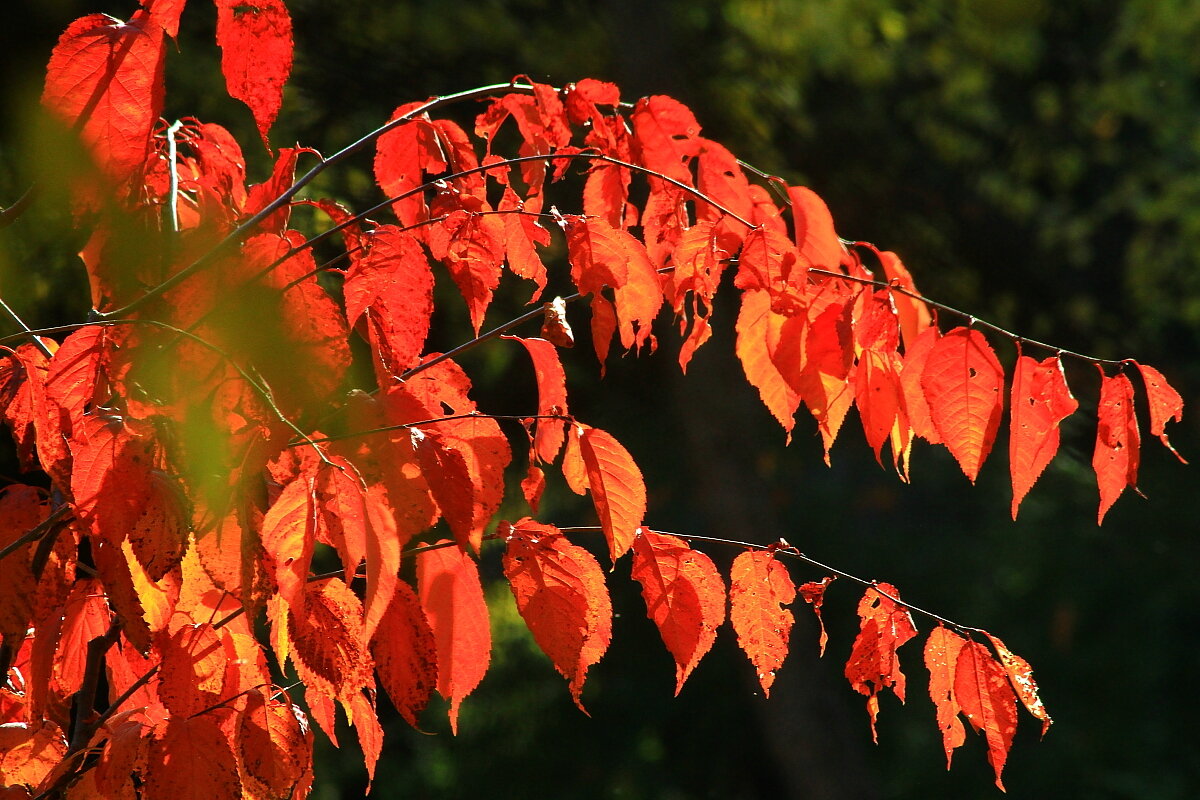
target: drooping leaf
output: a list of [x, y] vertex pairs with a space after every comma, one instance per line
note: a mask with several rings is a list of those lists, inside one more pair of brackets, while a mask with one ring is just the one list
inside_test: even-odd
[[796, 243], [803, 261], [812, 267], [839, 272], [843, 253], [843, 248], [835, 231], [832, 216], [826, 204], [817, 194], [807, 187], [788, 187], [788, 195], [792, 210]]
[[255, 689], [247, 693], [247, 705], [239, 720], [236, 742], [236, 750], [245, 788], [257, 796], [287, 797], [299, 782], [306, 766], [311, 748], [311, 735], [301, 724], [297, 716], [297, 711], [285, 697], [275, 700], [267, 690]]
[[316, 526], [315, 477], [300, 476], [285, 487], [263, 517], [261, 539], [262, 545], [274, 570], [274, 579], [280, 597], [289, 605], [297, 607], [303, 602], [316, 538]]
[[1183, 463], [1188, 463], [1169, 442], [1165, 429], [1166, 422], [1182, 420], [1183, 401], [1181, 396], [1167, 381], [1160, 371], [1152, 367], [1135, 362], [1142, 376], [1146, 390], [1149, 408], [1151, 433], [1159, 437], [1163, 444]]
[[491, 641], [488, 612], [475, 562], [461, 548], [451, 546], [422, 552], [416, 556], [419, 601], [434, 635], [437, 655], [437, 689], [442, 696], [450, 701], [449, 717], [452, 731], [457, 732], [458, 713], [463, 699], [476, 688], [486, 672], [490, 661]]
[[[392, 203], [392, 209], [402, 226], [411, 226], [428, 217], [425, 198], [422, 193], [416, 191], [424, 182], [425, 174], [441, 173], [447, 167], [446, 157], [438, 140], [437, 131], [426, 115], [422, 114], [409, 119], [381, 135], [377, 141], [373, 168], [376, 182], [388, 198], [400, 198]], [[394, 121], [413, 112], [426, 103], [414, 102], [397, 107], [388, 121]]]
[[92, 14], [78, 19], [62, 34], [51, 55], [41, 101], [44, 106], [78, 132], [101, 168], [119, 184], [140, 175], [151, 152], [151, 132], [163, 108], [163, 32], [146, 11], [140, 9], [127, 23], [102, 14]]
[[544, 418], [545, 415], [568, 415], [565, 373], [556, 349], [550, 342], [539, 338], [523, 338], [512, 336], [502, 336], [522, 343], [533, 362], [538, 390], [538, 415], [543, 417], [536, 420], [534, 447], [539, 459], [546, 463], [553, 463], [565, 440], [565, 420]]
[[1009, 680], [1018, 698], [1031, 715], [1042, 721], [1042, 734], [1043, 737], [1053, 723], [1039, 696], [1037, 684], [1032, 675], [1032, 669], [1025, 659], [1011, 652], [998, 636], [984, 632], [993, 645], [1008, 675]]
[[269, 148], [268, 133], [280, 110], [284, 86], [291, 72], [293, 57], [292, 27], [291, 18], [282, 0], [215, 0], [217, 9], [217, 43], [222, 52], [222, 70], [230, 96], [246, 104], [250, 109], [264, 144]]
[[900, 595], [891, 584], [879, 583], [867, 589], [858, 606], [860, 628], [844, 673], [854, 689], [867, 697], [867, 707], [870, 717], [873, 739], [878, 742], [876, 723], [879, 710], [878, 693], [889, 686], [903, 703], [905, 697], [905, 675], [901, 672], [897, 649], [917, 635], [911, 615], [906, 607], [897, 603]]
[[960, 649], [955, 670], [954, 695], [963, 713], [976, 731], [984, 732], [988, 748], [988, 760], [995, 772], [997, 786], [1004, 791], [1001, 776], [1017, 725], [1016, 700], [1004, 667], [995, 659], [984, 645], [974, 641], [966, 641]]
[[900, 371], [900, 383], [904, 398], [905, 410], [914, 435], [923, 438], [931, 444], [938, 444], [942, 441], [930, 416], [929, 408], [921, 382], [921, 377], [931, 350], [941, 337], [941, 333], [936, 326], [929, 326], [911, 343], [906, 343]]
[[822, 611], [825, 591], [837, 576], [827, 576], [819, 582], [807, 582], [798, 587], [798, 591], [801, 597], [811, 606], [818, 621], [820, 630], [819, 647], [819, 654], [823, 657], [828, 639], [823, 620]]
[[569, 680], [569, 688], [576, 705], [586, 713], [581, 700], [581, 693], [590, 666], [598, 662], [611, 643], [612, 609], [603, 573], [596, 559], [585, 549], [572, 543], [553, 526], [540, 524], [527, 517], [512, 525], [502, 523], [500, 532], [507, 543], [502, 565], [519, 610], [535, 640], [561, 674]]
[[959, 718], [960, 708], [954, 694], [954, 690], [959, 652], [968, 641], [940, 623], [929, 633], [924, 650], [924, 662], [930, 674], [929, 692], [937, 711], [937, 723], [942, 736], [948, 769], [950, 768], [953, 751], [965, 742], [965, 730]]
[[169, 798], [176, 800], [218, 800], [241, 797], [242, 787], [230, 741], [213, 715], [205, 714], [191, 717], [175, 716], [156, 727], [148, 749], [143, 789], [147, 796]]
[[736, 325], [737, 337], [736, 352], [748, 381], [757, 389], [764, 404], [789, 435], [794, 425], [794, 414], [800, 403], [800, 394], [789, 384], [772, 359], [772, 353], [785, 319], [771, 310], [769, 292], [762, 290], [752, 290], [741, 293], [741, 307]]
[[726, 593], [725, 585], [712, 560], [677, 537], [643, 530], [634, 538], [632, 575], [641, 585], [642, 596], [646, 604], [648, 617], [653, 620], [676, 665], [676, 696], [701, 659], [710, 649], [716, 637], [716, 629], [725, 621]]
[[928, 304], [910, 295], [918, 294], [911, 274], [896, 254], [889, 251], [883, 251], [877, 253], [886, 276], [889, 282], [911, 294], [894, 291], [890, 292], [892, 301], [897, 311], [902, 338], [906, 352], [913, 346], [922, 333], [932, 326], [932, 318]]
[[795, 618], [786, 607], [796, 599], [796, 589], [786, 568], [770, 551], [746, 550], [735, 558], [730, 571], [730, 621], [737, 635], [739, 645], [753, 664], [764, 695], [768, 697], [777, 672], [788, 653], [790, 633]]
[[427, 704], [430, 696], [438, 682], [438, 662], [435, 638], [415, 592], [406, 582], [400, 581], [370, 642], [370, 647], [379, 679], [393, 705], [411, 726], [419, 729], [418, 716]]
[[677, 100], [663, 95], [656, 95], [639, 100], [631, 116], [633, 128], [635, 153], [641, 165], [688, 185], [692, 185], [690, 162], [698, 155], [702, 142], [700, 135], [700, 126], [691, 110]]
[[1128, 485], [1136, 488], [1140, 454], [1140, 436], [1134, 408], [1132, 384], [1123, 373], [1109, 378], [1101, 369], [1102, 385], [1097, 411], [1098, 419], [1096, 440], [1092, 463], [1097, 479], [1100, 496], [1098, 524], [1102, 523], [1107, 512]]
[[1012, 516], [1016, 520], [1019, 504], [1057, 452], [1060, 439], [1059, 424], [1077, 410], [1078, 404], [1067, 386], [1060, 359], [1052, 356], [1040, 362], [1021, 354], [1014, 369], [1012, 384], [1009, 457], [1013, 489]]
[[309, 688], [348, 704], [353, 696], [371, 683], [373, 666], [364, 636], [362, 603], [352, 590], [337, 577], [309, 583], [305, 586], [303, 602], [293, 609], [288, 618], [287, 633], [298, 672]]
[[929, 407], [930, 417], [938, 434], [957, 461], [968, 479], [973, 483], [995, 440], [1002, 414], [1004, 377], [1002, 367], [984, 336], [976, 330], [959, 327], [942, 336], [930, 349], [920, 381]]
[[[614, 562], [630, 548], [646, 512], [647, 494], [642, 474], [628, 451], [610, 434], [598, 428], [587, 428], [578, 433], [580, 455], [584, 464], [593, 502], [608, 544], [610, 557]], [[575, 426], [572, 431], [579, 431], [581, 427]]]
[[159, 675], [159, 696], [172, 714], [186, 717], [203, 711], [222, 699], [226, 668], [226, 655], [219, 632], [209, 623], [182, 625], [170, 633], [163, 631], [157, 638], [157, 648], [161, 656]]

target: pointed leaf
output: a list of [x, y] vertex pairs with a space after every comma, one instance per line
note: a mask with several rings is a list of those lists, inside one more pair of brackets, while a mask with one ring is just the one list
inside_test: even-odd
[[611, 643], [612, 609], [603, 573], [596, 559], [587, 550], [572, 543], [553, 526], [539, 524], [527, 517], [512, 525], [502, 523], [500, 532], [506, 541], [503, 568], [519, 610], [535, 640], [561, 674], [570, 681], [569, 688], [576, 705], [586, 713], [581, 700], [581, 693], [589, 667], [599, 661]]
[[772, 359], [772, 353], [779, 339], [779, 335], [786, 318], [771, 311], [769, 292], [762, 290], [751, 290], [742, 293], [741, 307], [736, 325], [737, 336], [736, 352], [748, 381], [757, 389], [764, 404], [789, 435], [794, 425], [794, 414], [800, 403], [800, 396], [789, 384]]
[[1016, 701], [1004, 667], [992, 657], [986, 646], [974, 641], [968, 641], [962, 646], [956, 663], [954, 693], [963, 713], [976, 731], [983, 731], [988, 747], [988, 760], [995, 772], [997, 786], [1004, 791], [1001, 776], [1017, 725]]
[[992, 349], [982, 334], [975, 330], [959, 327], [946, 334], [932, 346], [920, 379], [934, 427], [970, 481], [974, 483], [980, 467], [990, 451], [999, 428], [1003, 405], [1004, 373]]
[[917, 635], [908, 609], [890, 598], [899, 599], [899, 593], [888, 583], [878, 583], [875, 587], [867, 589], [859, 603], [860, 630], [855, 640], [850, 657], [846, 665], [845, 674], [854, 689], [867, 697], [867, 708], [870, 716], [873, 739], [878, 742], [876, 723], [879, 710], [878, 693], [889, 686], [903, 703], [905, 697], [905, 677], [900, 668], [897, 649]]
[[[556, 348], [548, 341], [538, 338], [523, 339], [515, 336], [500, 337], [520, 342], [528, 352], [533, 362], [538, 390], [538, 415], [568, 415], [565, 373]], [[556, 459], [565, 439], [566, 420], [541, 418], [536, 420], [534, 445], [538, 458], [547, 463], [551, 463]]]
[[1124, 374], [1108, 377], [1101, 368], [1102, 386], [1097, 410], [1098, 416], [1097, 434], [1092, 464], [1097, 476], [1100, 496], [1098, 524], [1102, 523], [1107, 512], [1127, 486], [1136, 487], [1140, 453], [1140, 436], [1134, 408], [1132, 384]]
[[643, 477], [631, 455], [612, 435], [598, 428], [588, 428], [579, 435], [580, 454], [584, 463], [594, 505], [609, 546], [610, 557], [614, 562], [630, 548], [646, 512], [647, 496]]
[[1049, 730], [1052, 720], [1039, 697], [1037, 684], [1032, 675], [1032, 669], [1025, 659], [1011, 652], [999, 637], [985, 632], [995, 649], [1008, 675], [1009, 680], [1018, 698], [1029, 712], [1043, 723], [1042, 736]]
[[419, 729], [418, 716], [425, 707], [438, 681], [438, 666], [436, 641], [416, 594], [406, 582], [400, 581], [370, 642], [370, 648], [380, 681], [393, 705], [410, 725]]
[[190, 717], [175, 716], [155, 729], [154, 737], [149, 744], [143, 790], [147, 796], [185, 800], [222, 800], [242, 797], [242, 789], [235, 758], [226, 735], [212, 714]]
[[965, 730], [958, 716], [961, 710], [954, 694], [957, 662], [960, 650], [968, 642], [953, 631], [940, 624], [930, 632], [924, 651], [924, 662], [930, 674], [929, 692], [937, 711], [937, 723], [942, 735], [948, 770], [950, 768], [953, 751], [965, 742]]
[[1145, 385], [1149, 407], [1151, 433], [1159, 437], [1163, 444], [1183, 463], [1188, 463], [1170, 443], [1165, 432], [1165, 426], [1168, 421], [1182, 421], [1183, 400], [1181, 396], [1166, 380], [1162, 373], [1150, 366], [1137, 364]]
[[685, 541], [676, 537], [642, 530], [634, 540], [632, 575], [641, 585], [641, 592], [647, 608], [647, 615], [655, 624], [676, 665], [676, 696], [700, 660], [710, 649], [716, 637], [716, 629], [725, 621], [726, 593], [724, 582], [712, 561], [704, 554], [691, 548]]
[[459, 547], [450, 546], [422, 552], [417, 555], [417, 579], [420, 602], [435, 638], [438, 669], [437, 689], [442, 696], [450, 701], [449, 717], [452, 731], [456, 734], [459, 710], [463, 699], [476, 688], [486, 672], [490, 661], [491, 641], [488, 612], [475, 562]]
[[1077, 410], [1078, 404], [1067, 386], [1060, 359], [1052, 356], [1040, 362], [1021, 354], [1014, 369], [1010, 410], [1010, 467], [1013, 489], [1012, 516], [1016, 520], [1019, 504], [1057, 452], [1060, 439], [1059, 424]]
[[245, 786], [254, 796], [287, 797], [298, 783], [311, 756], [311, 733], [307, 733], [297, 717], [298, 711], [285, 699], [272, 699], [267, 690], [255, 689], [247, 693], [248, 702], [239, 722], [236, 742], [237, 754]]
[[790, 610], [784, 608], [796, 599], [796, 590], [787, 569], [770, 551], [747, 550], [737, 556], [731, 566], [729, 595], [730, 603], [730, 621], [737, 635], [739, 645], [753, 664], [764, 695], [768, 697], [777, 672], [788, 654], [790, 634], [794, 619]]
[[251, 110], [264, 145], [268, 146], [268, 132], [276, 118], [282, 103], [283, 89], [292, 68], [293, 50], [291, 18], [282, 0], [215, 0], [217, 8], [217, 43], [222, 51], [222, 70], [230, 96], [245, 103]]
[[692, 185], [690, 162], [699, 152], [702, 142], [700, 135], [700, 126], [691, 110], [677, 100], [666, 96], [658, 95], [640, 99], [631, 115], [634, 134], [634, 143], [639, 161], [643, 166], [688, 185]]

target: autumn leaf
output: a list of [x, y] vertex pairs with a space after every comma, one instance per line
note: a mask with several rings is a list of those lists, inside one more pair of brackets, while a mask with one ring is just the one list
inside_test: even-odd
[[438, 658], [435, 637], [415, 592], [406, 582], [400, 581], [370, 641], [370, 649], [380, 681], [393, 705], [410, 725], [419, 729], [418, 716], [427, 704], [430, 696], [438, 682]]
[[546, 463], [552, 463], [556, 458], [565, 440], [566, 420], [544, 418], [549, 415], [568, 415], [565, 372], [554, 345], [544, 339], [503, 336], [502, 338], [519, 341], [529, 354], [533, 362], [538, 392], [538, 418], [535, 422], [534, 448], [539, 459]]
[[187, 717], [196, 714], [217, 703], [222, 697], [225, 679], [226, 656], [220, 635], [210, 623], [198, 624], [184, 624], [170, 633], [164, 631], [157, 637], [156, 646], [161, 658], [159, 672], [159, 696], [173, 715]]
[[149, 746], [144, 775], [144, 791], [151, 797], [169, 797], [175, 800], [209, 800], [241, 796], [242, 786], [230, 741], [212, 714], [190, 717], [176, 716], [157, 727]]
[[785, 318], [771, 311], [769, 292], [762, 290], [752, 290], [742, 293], [740, 310], [736, 325], [736, 352], [748, 381], [756, 388], [764, 404], [789, 435], [794, 425], [794, 414], [800, 403], [800, 394], [789, 384], [772, 359], [772, 354]]
[[1150, 429], [1152, 434], [1159, 437], [1162, 443], [1183, 463], [1188, 463], [1170, 443], [1165, 432], [1165, 426], [1168, 421], [1182, 421], [1183, 400], [1181, 396], [1167, 381], [1160, 371], [1152, 367], [1135, 362], [1141, 374], [1147, 394], [1150, 418]]
[[1002, 412], [1004, 375], [998, 360], [983, 335], [976, 330], [960, 327], [947, 333], [931, 346], [920, 381], [935, 429], [970, 481], [974, 483], [980, 467], [990, 451], [998, 431]]
[[1136, 487], [1139, 462], [1140, 436], [1134, 408], [1132, 384], [1123, 373], [1109, 378], [1101, 369], [1101, 391], [1097, 409], [1098, 418], [1096, 439], [1092, 462], [1100, 492], [1100, 503], [1097, 520], [1101, 524], [1107, 512], [1127, 486]]
[[578, 438], [580, 456], [583, 462], [594, 505], [608, 544], [610, 557], [614, 562], [630, 548], [646, 512], [646, 489], [641, 472], [626, 449], [610, 434], [600, 429], [574, 426], [573, 431]]
[[0, 786], [9, 787], [25, 786], [32, 788], [38, 787], [67, 753], [67, 743], [62, 730], [53, 721], [43, 720], [36, 722], [14, 722], [0, 725]]
[[514, 524], [501, 523], [500, 532], [506, 543], [503, 567], [519, 611], [535, 640], [561, 674], [569, 680], [569, 688], [576, 705], [586, 713], [581, 700], [581, 692], [590, 666], [598, 662], [608, 648], [612, 633], [612, 609], [603, 573], [596, 559], [585, 549], [572, 543], [554, 526], [540, 524], [527, 517]]
[[101, 13], [79, 18], [62, 34], [51, 55], [41, 102], [50, 111], [78, 132], [102, 169], [119, 184], [140, 175], [151, 152], [151, 132], [162, 111], [164, 99], [163, 74], [164, 58], [163, 31], [143, 9], [125, 23]]
[[660, 94], [638, 100], [631, 117], [636, 155], [643, 166], [688, 185], [692, 185], [690, 163], [699, 153], [703, 140], [699, 137], [700, 126], [691, 110], [675, 99]]
[[[491, 641], [488, 612], [475, 562], [459, 547], [442, 547], [421, 552], [416, 556], [418, 593], [421, 605], [434, 636], [437, 658], [437, 687], [439, 694], [450, 701], [449, 716], [452, 732], [457, 733], [458, 716], [462, 700], [476, 688], [486, 672], [490, 661]], [[437, 544], [450, 544], [445, 539]]]
[[371, 683], [373, 666], [364, 636], [362, 604], [356, 594], [337, 577], [309, 583], [305, 586], [303, 601], [295, 606], [288, 618], [287, 631], [298, 672], [310, 688], [348, 704], [354, 694]]
[[998, 636], [984, 632], [994, 647], [1008, 675], [1009, 680], [1018, 698], [1031, 715], [1043, 722], [1042, 736], [1049, 730], [1052, 720], [1039, 697], [1037, 684], [1032, 675], [1032, 669], [1025, 659], [1011, 652]]
[[737, 635], [739, 645], [755, 667], [758, 680], [766, 697], [788, 652], [790, 633], [794, 620], [792, 613], [784, 607], [791, 604], [796, 598], [796, 589], [785, 566], [778, 561], [773, 552], [760, 550], [746, 550], [735, 557], [730, 574], [730, 621]]
[[1012, 516], [1016, 519], [1019, 504], [1057, 452], [1060, 438], [1059, 424], [1077, 410], [1078, 404], [1067, 386], [1060, 359], [1052, 356], [1040, 362], [1021, 354], [1014, 369], [1012, 385], [1009, 458], [1013, 489]]
[[811, 607], [818, 621], [820, 630], [819, 645], [819, 655], [823, 657], [828, 639], [823, 619], [822, 612], [825, 591], [836, 576], [827, 576], [819, 582], [807, 582], [798, 587], [799, 594]]
[[716, 638], [716, 631], [725, 620], [726, 591], [724, 582], [709, 556], [693, 549], [683, 540], [673, 536], [643, 530], [634, 538], [632, 575], [641, 585], [641, 592], [647, 608], [647, 615], [655, 624], [665, 645], [676, 663], [676, 696], [701, 659], [710, 649]]
[[975, 641], [966, 641], [959, 651], [955, 671], [954, 695], [963, 713], [976, 731], [984, 733], [988, 748], [988, 760], [995, 772], [997, 786], [1004, 791], [1001, 776], [1015, 732], [1017, 722], [1015, 698], [1005, 668], [995, 660], [985, 646]]
[[268, 133], [280, 110], [284, 86], [292, 68], [293, 50], [291, 18], [282, 0], [215, 0], [217, 8], [217, 42], [222, 52], [222, 70], [230, 96], [244, 103], [250, 108], [264, 145], [269, 148]]
[[940, 623], [929, 633], [924, 650], [924, 662], [930, 674], [929, 692], [937, 711], [937, 723], [942, 735], [948, 770], [950, 768], [953, 751], [965, 742], [965, 731], [959, 718], [960, 708], [954, 694], [954, 690], [959, 652], [968, 641]]
[[858, 605], [860, 628], [844, 673], [854, 689], [868, 698], [867, 707], [870, 717], [873, 739], [878, 742], [876, 723], [879, 710], [878, 694], [885, 688], [891, 688], [902, 703], [905, 699], [905, 675], [901, 672], [897, 649], [917, 635], [908, 608], [896, 602], [900, 596], [894, 587], [886, 583], [879, 583], [867, 589]]
[[803, 262], [813, 267], [839, 272], [844, 251], [834, 228], [832, 216], [826, 204], [817, 194], [807, 187], [787, 187], [793, 217], [795, 240]]
[[[412, 226], [428, 216], [425, 199], [417, 190], [423, 183], [426, 173], [440, 173], [447, 167], [446, 157], [438, 140], [436, 129], [425, 114], [411, 118], [381, 135], [376, 142], [376, 153], [373, 164], [375, 180], [386, 196], [396, 199], [390, 208], [404, 227]], [[388, 121], [395, 121], [423, 106], [423, 101], [403, 104], [395, 109]]]
[[255, 689], [247, 693], [247, 706], [239, 719], [236, 742], [236, 752], [244, 787], [259, 796], [283, 797], [289, 795], [299, 782], [308, 764], [312, 735], [300, 722], [296, 710], [285, 696], [281, 699], [274, 699], [268, 690]]

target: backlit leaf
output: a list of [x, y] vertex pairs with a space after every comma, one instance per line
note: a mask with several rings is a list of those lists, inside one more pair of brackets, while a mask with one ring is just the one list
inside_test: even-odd
[[1078, 409], [1078, 404], [1067, 386], [1060, 359], [1052, 356], [1040, 362], [1021, 354], [1014, 369], [1012, 384], [1009, 457], [1013, 489], [1012, 516], [1016, 520], [1019, 504], [1057, 452], [1060, 438], [1059, 424]]
[[710, 649], [716, 637], [716, 629], [725, 621], [726, 591], [724, 582], [710, 558], [676, 537], [644, 530], [634, 539], [632, 575], [641, 585], [641, 592], [647, 608], [647, 615], [656, 625], [664, 643], [676, 663], [676, 696], [700, 660]]
[[1002, 664], [1007, 672], [1009, 680], [1018, 698], [1031, 715], [1043, 722], [1042, 736], [1049, 730], [1052, 720], [1039, 697], [1037, 684], [1032, 675], [1032, 669], [1025, 659], [1011, 652], [999, 637], [984, 632], [994, 646]]
[[900, 667], [897, 649], [917, 635], [909, 610], [891, 598], [899, 599], [899, 594], [890, 584], [878, 583], [875, 587], [867, 589], [858, 606], [860, 628], [844, 673], [854, 689], [867, 697], [867, 708], [870, 716], [873, 739], [878, 742], [876, 723], [879, 710], [878, 693], [889, 686], [903, 703], [905, 697], [905, 677]]
[[1137, 365], [1145, 385], [1149, 408], [1151, 434], [1159, 437], [1163, 444], [1183, 463], [1188, 463], [1170, 443], [1165, 432], [1166, 422], [1182, 420], [1183, 401], [1180, 395], [1157, 369], [1139, 363]]
[[405, 581], [397, 582], [395, 591], [370, 641], [370, 648], [380, 681], [393, 705], [411, 726], [419, 729], [418, 716], [425, 707], [438, 681], [438, 664], [435, 638], [415, 592]]
[[576, 705], [582, 710], [581, 692], [590, 666], [598, 662], [610, 645], [612, 630], [612, 609], [603, 573], [596, 559], [585, 549], [572, 543], [553, 526], [539, 524], [527, 517], [512, 525], [502, 524], [500, 532], [507, 542], [502, 565], [519, 610], [535, 640], [561, 674], [569, 680], [569, 688]]
[[[503, 336], [521, 343], [529, 354], [533, 362], [538, 390], [538, 415], [564, 415], [568, 414], [565, 374], [555, 346], [544, 339]], [[539, 459], [546, 463], [553, 463], [565, 440], [565, 420], [541, 418], [535, 421], [534, 447]]]
[[769, 551], [747, 550], [735, 557], [730, 574], [730, 621], [737, 635], [739, 645], [753, 664], [764, 695], [768, 697], [777, 672], [782, 665], [788, 653], [790, 634], [794, 619], [790, 610], [784, 608], [796, 599], [796, 589], [786, 567]]
[[836, 576], [827, 576], [819, 582], [807, 582], [798, 587], [798, 591], [801, 597], [811, 606], [818, 621], [820, 629], [819, 648], [819, 654], [823, 657], [828, 639], [823, 619], [822, 612], [825, 591]]
[[175, 716], [157, 727], [150, 745], [145, 768], [143, 789], [147, 796], [185, 800], [214, 800], [240, 797], [242, 789], [235, 758], [228, 738], [212, 714], [190, 717]]
[[973, 483], [994, 442], [1002, 416], [1004, 374], [998, 360], [984, 336], [976, 330], [960, 327], [946, 334], [931, 347], [921, 377], [921, 385], [929, 407], [930, 417], [939, 436], [954, 456], [968, 479]]
[[950, 629], [940, 624], [929, 633], [924, 650], [924, 662], [930, 674], [929, 692], [937, 710], [936, 719], [942, 735], [948, 770], [950, 768], [953, 751], [965, 742], [965, 731], [959, 717], [960, 708], [954, 694], [957, 662], [960, 649], [968, 642]]
[[628, 451], [610, 434], [598, 428], [588, 428], [579, 433], [579, 447], [594, 505], [608, 544], [610, 557], [614, 562], [629, 549], [645, 515], [647, 502], [646, 489], [642, 474]]
[[1123, 373], [1109, 378], [1101, 369], [1102, 385], [1097, 411], [1098, 418], [1096, 439], [1092, 462], [1097, 478], [1100, 496], [1098, 524], [1102, 523], [1107, 512], [1128, 485], [1136, 488], [1140, 454], [1140, 436], [1134, 408], [1132, 384]]
[[995, 772], [997, 786], [1004, 791], [1001, 776], [1017, 725], [1016, 700], [1004, 667], [992, 657], [986, 646], [974, 641], [967, 641], [960, 648], [955, 671], [954, 695], [963, 713], [976, 731], [984, 732], [988, 748], [988, 760]]
[[292, 68], [293, 50], [291, 18], [282, 0], [215, 0], [217, 9], [217, 42], [222, 52], [222, 70], [230, 96], [245, 103], [250, 109], [264, 144], [268, 146], [268, 132], [276, 118], [282, 103], [283, 89]]

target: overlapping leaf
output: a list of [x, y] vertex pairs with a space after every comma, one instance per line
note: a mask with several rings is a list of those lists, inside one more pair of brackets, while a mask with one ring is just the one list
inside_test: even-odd
[[900, 594], [890, 584], [878, 583], [875, 587], [867, 589], [859, 603], [860, 628], [844, 673], [854, 689], [867, 697], [867, 707], [870, 718], [873, 738], [878, 741], [876, 722], [879, 711], [879, 692], [890, 687], [900, 700], [904, 702], [906, 684], [897, 653], [897, 649], [917, 635], [908, 608], [897, 603]]

